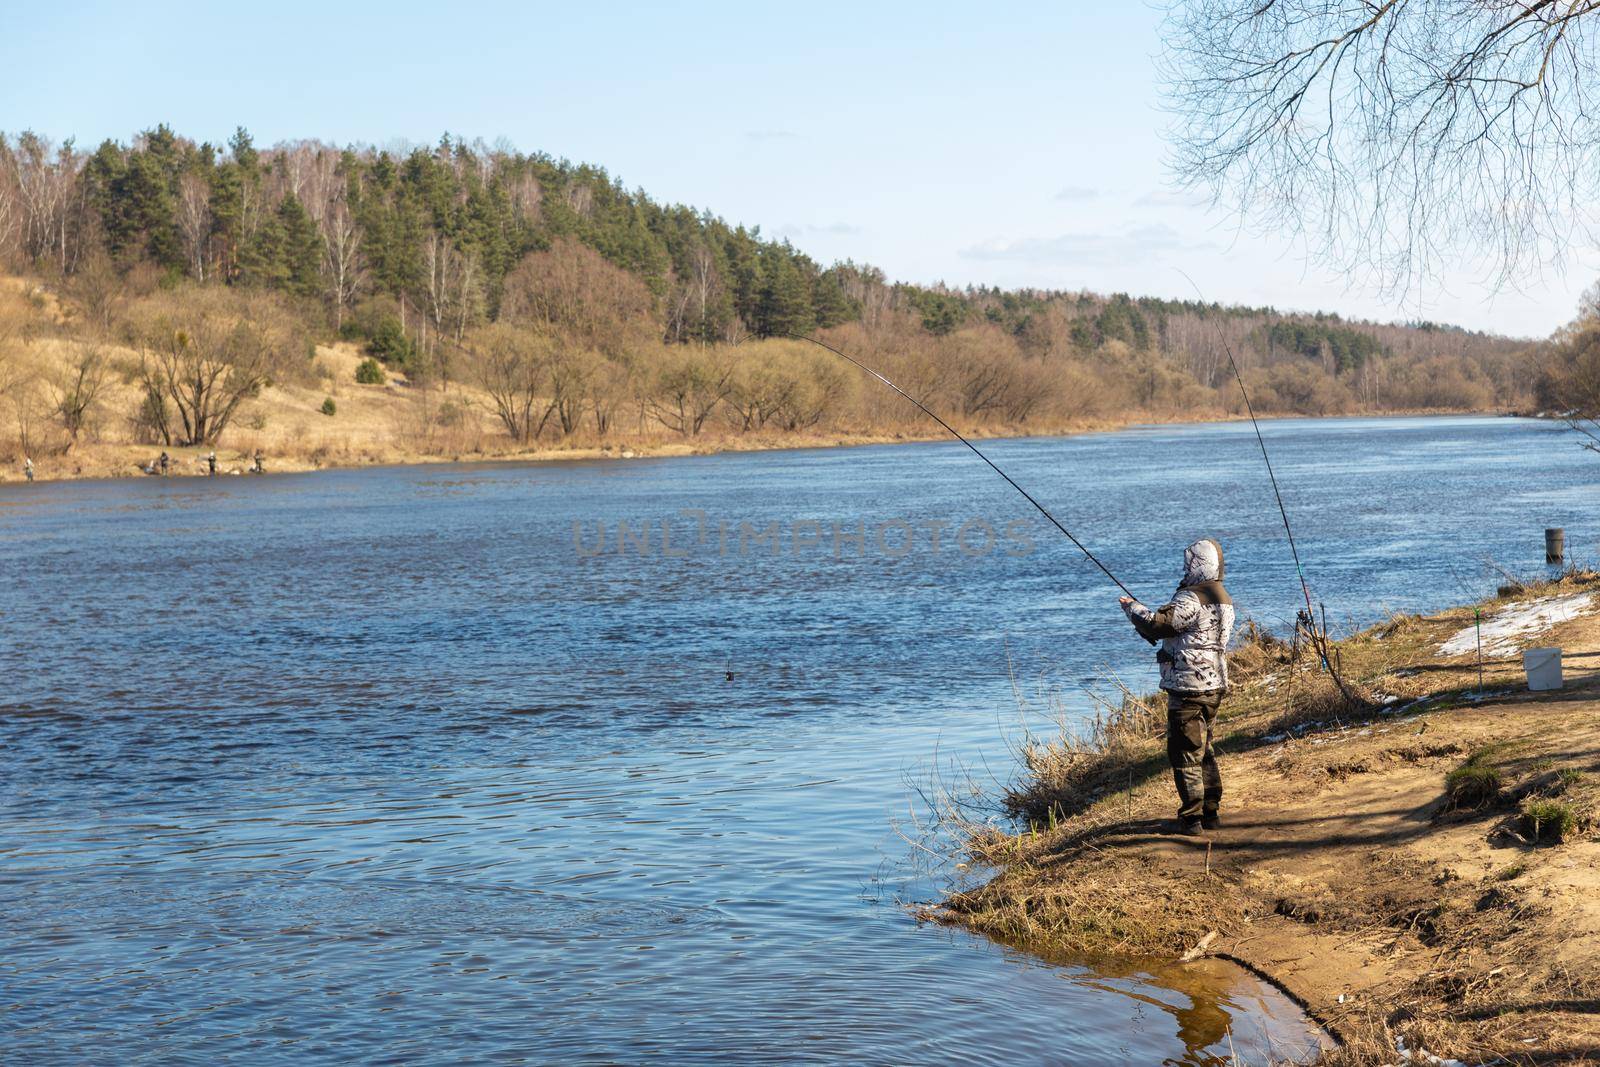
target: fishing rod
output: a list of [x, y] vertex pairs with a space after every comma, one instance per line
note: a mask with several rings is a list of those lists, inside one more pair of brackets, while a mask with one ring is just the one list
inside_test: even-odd
[[[1308, 616], [1312, 615], [1312, 601], [1307, 580], [1302, 566], [1292, 528], [1270, 458], [1246, 387], [1232, 350], [1220, 328], [1213, 321], [1213, 328], [1226, 354], [1257, 438], [1285, 531], [1304, 597]], [[1175, 268], [1194, 289], [1202, 305], [1207, 303], [1200, 289], [1191, 276], [1180, 268]]]
[[[1309, 589], [1309, 585], [1302, 565], [1292, 528], [1265, 442], [1238, 364], [1225, 335], [1213, 319], [1213, 329], [1227, 356], [1232, 372], [1240, 391], [1260, 449], [1273, 491], [1306, 605], [1304, 615], [1306, 631], [1322, 661], [1322, 665], [1346, 699], [1353, 704], [1365, 703], [1345, 683], [1333, 658], [1329, 654], [1326, 631], [1325, 612], [1323, 630], [1319, 633], [1316, 626], [1316, 615]], [[1185, 271], [1175, 267], [1194, 290], [1202, 306], [1208, 303], [1194, 279]]]
[[793, 339], [808, 341], [836, 355], [877, 379], [911, 403], [936, 422], [975, 454], [1028, 501], [1120, 589], [1132, 599], [1139, 600], [1094, 554], [1037, 500], [969, 440], [919, 400], [898, 386], [884, 375], [833, 346], [808, 335], [794, 334]]

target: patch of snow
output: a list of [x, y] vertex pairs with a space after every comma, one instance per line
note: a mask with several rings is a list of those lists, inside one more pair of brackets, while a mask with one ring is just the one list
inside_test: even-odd
[[1396, 1040], [1397, 1051], [1402, 1063], [1417, 1063], [1426, 1064], [1430, 1067], [1470, 1067], [1465, 1062], [1457, 1059], [1446, 1059], [1432, 1054], [1422, 1049], [1411, 1050], [1407, 1049], [1403, 1038], [1397, 1035]]
[[[1482, 621], [1481, 630], [1484, 654], [1509, 655], [1519, 651], [1521, 640], [1586, 613], [1594, 605], [1595, 593], [1581, 593], [1560, 597], [1548, 597], [1509, 607]], [[1446, 656], [1469, 654], [1477, 651], [1478, 627], [1468, 626], [1458, 632], [1439, 647], [1439, 654]]]

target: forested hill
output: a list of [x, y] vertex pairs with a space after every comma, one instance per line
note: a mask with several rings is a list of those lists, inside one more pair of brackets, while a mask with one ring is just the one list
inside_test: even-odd
[[[1519, 342], [1432, 324], [1390, 325], [1248, 308], [1078, 292], [959, 289], [891, 282], [876, 268], [845, 262], [823, 266], [792, 245], [688, 206], [661, 204], [597, 167], [444, 137], [435, 147], [392, 151], [300, 141], [262, 149], [241, 129], [224, 145], [192, 141], [161, 125], [121, 144], [109, 140], [90, 150], [28, 134], [0, 137], [0, 259], [14, 271], [53, 278], [68, 293], [86, 276], [115, 275], [131, 293], [187, 286], [276, 294], [319, 337], [353, 339], [414, 378], [466, 376], [496, 328], [534, 331], [563, 351], [580, 349], [599, 363], [581, 378], [661, 406], [661, 366], [694, 378], [689, 351], [710, 362], [712, 412], [666, 423], [682, 433], [727, 421], [765, 424], [761, 398], [735, 395], [746, 374], [731, 364], [795, 362], [728, 352], [748, 341], [824, 330], [902, 373], [935, 403], [970, 422], [1047, 423], [1080, 415], [1229, 408], [1220, 337], [1234, 346], [1267, 411], [1321, 412], [1415, 408], [1484, 409], [1522, 405], [1530, 389]], [[801, 421], [808, 425], [862, 425], [899, 417], [833, 381]], [[584, 407], [604, 410], [606, 401], [589, 396], [563, 420], [542, 422], [534, 435], [582, 428]], [[811, 371], [796, 364], [773, 390], [794, 389]], [[588, 421], [603, 434], [608, 420], [596, 410]], [[540, 387], [546, 397], [567, 386], [552, 380]]]

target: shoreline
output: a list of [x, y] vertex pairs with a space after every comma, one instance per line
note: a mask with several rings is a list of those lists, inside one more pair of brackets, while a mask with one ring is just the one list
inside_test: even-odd
[[[448, 464], [515, 464], [677, 458], [747, 452], [776, 452], [941, 442], [953, 440], [948, 434], [933, 430], [926, 433], [799, 433], [707, 436], [697, 440], [654, 438], [599, 444], [525, 449], [418, 451], [376, 443], [333, 450], [322, 446], [304, 454], [267, 452], [265, 475], [379, 467], [428, 466]], [[114, 481], [163, 475], [146, 475], [139, 468], [165, 451], [172, 458], [168, 478], [208, 478], [204, 458], [211, 449], [207, 446], [172, 446], [85, 442], [60, 455], [35, 458], [35, 482]], [[1137, 416], [1079, 421], [1038, 428], [1005, 427], [961, 431], [973, 441], [997, 441], [1039, 438], [1064, 438], [1150, 427], [1168, 427], [1248, 422], [1244, 414], [1175, 418], [1143, 414]], [[1486, 418], [1533, 417], [1505, 411], [1454, 411], [1426, 410], [1328, 415], [1270, 415], [1261, 422], [1349, 419], [1477, 417]], [[218, 477], [248, 475], [252, 449], [218, 448]], [[10, 464], [0, 476], [0, 485], [28, 484], [19, 464]]]
[[[1337, 642], [1346, 675], [1372, 699], [1359, 710], [1341, 704], [1315, 664], [1265, 635], [1249, 634], [1233, 658], [1239, 677], [1217, 723], [1224, 789], [1223, 826], [1196, 839], [1168, 833], [1175, 800], [1160, 735], [1165, 717], [1151, 707], [1140, 728], [1102, 737], [1100, 747], [1031, 745], [1023, 754], [1031, 773], [1007, 798], [1018, 824], [954, 820], [969, 862], [988, 876], [923, 912], [925, 919], [971, 929], [1037, 955], [1223, 958], [1242, 966], [1280, 989], [1341, 1044], [1314, 1062], [1330, 1065], [1394, 1062], [1404, 1048], [1468, 1062], [1585, 1062], [1600, 1049], [1600, 966], [1592, 951], [1600, 930], [1600, 574], [1570, 572], [1554, 582], [1508, 588], [1488, 601], [1421, 616], [1398, 616]], [[1546, 693], [1526, 690], [1519, 648], [1555, 644], [1565, 651], [1566, 686]], [[1487, 651], [1481, 691], [1474, 652], [1458, 652], [1472, 633], [1481, 610]]]

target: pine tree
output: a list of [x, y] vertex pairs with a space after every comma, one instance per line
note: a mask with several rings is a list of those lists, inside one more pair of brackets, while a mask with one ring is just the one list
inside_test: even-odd
[[107, 252], [116, 260], [125, 260], [136, 240], [137, 226], [128, 213], [129, 204], [123, 195], [127, 164], [122, 150], [109, 138], [90, 156], [84, 167], [85, 195], [99, 222]]
[[238, 250], [238, 281], [243, 284], [271, 288], [282, 287], [288, 282], [289, 274], [283, 226], [276, 212], [266, 217]]
[[223, 279], [231, 283], [241, 279], [253, 252], [249, 247], [255, 239], [260, 220], [261, 190], [259, 156], [247, 131], [240, 126], [229, 142], [231, 159], [215, 167], [212, 172], [211, 207], [215, 240]]
[[831, 269], [819, 276], [813, 286], [813, 305], [816, 324], [819, 328], [827, 328], [860, 318], [860, 307], [848, 298], [842, 286], [837, 269]]
[[165, 160], [148, 152], [132, 152], [129, 157], [127, 170], [123, 177], [120, 195], [126, 206], [125, 210], [136, 234], [140, 251], [161, 266], [181, 268], [184, 264], [176, 223], [175, 180], [167, 171]]
[[734, 311], [750, 329], [759, 331], [759, 307], [762, 296], [763, 279], [760, 253], [759, 230], [753, 233], [741, 227], [727, 236], [727, 248], [726, 257], [729, 262]]
[[291, 192], [280, 204], [276, 214], [282, 245], [282, 285], [298, 296], [314, 296], [319, 292], [320, 280], [321, 239], [315, 223], [298, 199]]
[[810, 287], [791, 255], [784, 250], [769, 251], [757, 314], [757, 330], [764, 336], [793, 336], [808, 333], [815, 325]]

